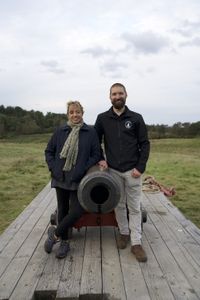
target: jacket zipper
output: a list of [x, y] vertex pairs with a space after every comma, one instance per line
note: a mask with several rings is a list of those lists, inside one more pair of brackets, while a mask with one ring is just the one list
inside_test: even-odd
[[[118, 119], [118, 130], [119, 144], [119, 158], [121, 157], [121, 138], [120, 123], [120, 119]], [[119, 167], [121, 163], [120, 159], [118, 161]]]

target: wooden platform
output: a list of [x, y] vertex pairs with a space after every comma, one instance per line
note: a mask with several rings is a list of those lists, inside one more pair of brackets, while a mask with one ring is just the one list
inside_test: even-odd
[[66, 259], [60, 260], [56, 259], [54, 252], [48, 255], [44, 252], [43, 247], [50, 216], [56, 205], [55, 194], [48, 184], [44, 189], [6, 230], [0, 237], [0, 299], [24, 300], [53, 299], [74, 299], [133, 300], [164, 299], [168, 300], [175, 299], [200, 299], [200, 230], [187, 220], [183, 216], [161, 193], [153, 194], [146, 193], [143, 197], [143, 204], [148, 213], [148, 221], [144, 224], [143, 239], [143, 244], [148, 256], [148, 262], [139, 264], [130, 252], [130, 248], [118, 251], [116, 247], [116, 229], [112, 227], [94, 227], [82, 228], [80, 232], [74, 231], [71, 243], [71, 250], [69, 255]]

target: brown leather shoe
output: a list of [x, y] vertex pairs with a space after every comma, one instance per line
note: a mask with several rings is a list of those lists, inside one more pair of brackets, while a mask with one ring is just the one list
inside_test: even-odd
[[117, 247], [120, 249], [125, 249], [127, 246], [129, 239], [129, 235], [119, 234], [119, 236], [117, 236]]
[[131, 251], [135, 256], [139, 263], [140, 262], [146, 262], [147, 260], [147, 256], [144, 250], [141, 245], [134, 245], [132, 246], [131, 247]]

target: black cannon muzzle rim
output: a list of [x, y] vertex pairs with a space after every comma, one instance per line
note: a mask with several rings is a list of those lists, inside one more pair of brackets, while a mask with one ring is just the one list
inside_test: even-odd
[[119, 186], [115, 180], [110, 174], [98, 171], [99, 172], [93, 172], [86, 175], [81, 181], [79, 185], [78, 192], [78, 198], [80, 203], [85, 210], [90, 212], [97, 213], [106, 213], [112, 211], [117, 205], [120, 199], [120, 190]]

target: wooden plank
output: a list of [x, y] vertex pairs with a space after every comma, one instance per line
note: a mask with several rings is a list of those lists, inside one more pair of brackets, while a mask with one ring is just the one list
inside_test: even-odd
[[[143, 238], [142, 239], [144, 248], [147, 254], [148, 258], [148, 259], [147, 263], [142, 264], [142, 262], [140, 265], [147, 287], [150, 297], [150, 299], [157, 300], [173, 300], [175, 299], [173, 295], [166, 279], [155, 257], [150, 245], [149, 244], [145, 236], [145, 234], [143, 234]], [[141, 292], [140, 290], [138, 294], [139, 295], [136, 299], [140, 299], [140, 293], [144, 295], [144, 291], [142, 286], [141, 288]]]
[[31, 215], [21, 227], [20, 229], [10, 241], [7, 245], [2, 251], [0, 255], [0, 276], [1, 276], [13, 258], [17, 253], [24, 242], [27, 238], [37, 222], [41, 216], [48, 207], [52, 201], [54, 204], [54, 194], [52, 193], [45, 197], [43, 203], [40, 205], [38, 207]]
[[169, 205], [166, 206], [165, 203], [164, 199], [161, 194], [161, 197], [158, 196], [152, 197], [152, 195], [147, 195], [146, 199], [150, 200], [149, 201], [149, 205], [153, 207], [155, 212], [159, 212], [158, 206], [159, 208], [161, 204], [162, 205], [162, 209], [165, 213], [162, 216], [162, 221], [166, 223], [164, 224], [169, 227], [169, 230], [173, 233], [175, 241], [176, 240], [177, 241], [183, 246], [182, 249], [186, 254], [190, 263], [194, 265], [199, 271], [200, 263], [200, 246], [198, 242], [195, 238], [194, 235], [189, 232], [187, 228], [182, 226], [182, 222], [181, 220], [181, 224], [174, 214], [171, 214], [171, 210], [168, 209]]
[[49, 222], [50, 211], [55, 207], [54, 201], [51, 201], [44, 213], [38, 221], [34, 227], [30, 234], [27, 238], [22, 244], [19, 250], [11, 261], [7, 268], [1, 277], [0, 284], [0, 299], [8, 299], [10, 296], [15, 286], [19, 280], [35, 250], [38, 245], [46, 227]]
[[[146, 283], [144, 279], [142, 271], [140, 265], [137, 261], [135, 257], [131, 252], [130, 249], [131, 245], [128, 245], [127, 249], [119, 250], [120, 261], [121, 265], [121, 271], [123, 276], [126, 295], [128, 300], [129, 299], [137, 299], [146, 300], [150, 299], [150, 298]], [[116, 230], [116, 236], [118, 233], [116, 228]]]
[[[42, 299], [51, 299], [51, 298], [55, 299], [61, 275], [65, 261], [65, 259], [58, 259], [55, 257], [55, 253], [56, 252], [52, 251], [52, 253], [48, 255], [48, 260], [47, 258], [46, 264], [38, 283], [35, 289], [35, 299], [33, 300]], [[57, 245], [55, 245], [53, 249], [54, 250], [55, 249], [56, 251]]]
[[70, 253], [65, 259], [61, 260], [56, 259], [54, 250], [50, 255], [46, 254], [43, 248], [46, 237], [45, 230], [49, 222], [51, 212], [56, 208], [55, 191], [48, 185], [44, 189], [0, 237], [0, 299], [19, 300], [27, 299], [35, 300], [54, 299], [60, 300], [69, 299], [90, 300], [94, 299], [115, 300], [150, 299], [161, 300], [188, 299], [192, 300], [200, 299], [200, 258], [199, 229], [183, 216], [162, 193], [154, 194], [144, 193], [143, 205], [147, 211], [147, 222], [144, 226], [143, 239], [143, 244], [148, 256], [148, 263], [138, 263], [130, 251], [130, 246], [123, 250], [117, 250], [115, 235], [116, 228], [110, 227], [96, 227], [82, 228], [80, 232], [74, 231]]
[[80, 289], [80, 285], [82, 272], [84, 253], [85, 238], [86, 232], [86, 228], [81, 228], [80, 232], [73, 230], [73, 234], [72, 239], [70, 243], [70, 248], [71, 248], [70, 252], [65, 261], [63, 269], [61, 275], [59, 285], [57, 290], [56, 299], [56, 300], [67, 299], [79, 299]]
[[[159, 194], [159, 198], [162, 203], [170, 212], [177, 220], [188, 232], [196, 241], [199, 245], [200, 243], [200, 229], [183, 215], [178, 208], [173, 205], [170, 200], [161, 193]], [[147, 194], [147, 197], [151, 196]]]
[[44, 251], [44, 242], [46, 238], [46, 234], [44, 234], [34, 253], [26, 267], [15, 288], [9, 299], [10, 300], [14, 300], [18, 299], [23, 300], [32, 300], [36, 286], [46, 264], [48, 258], [48, 254]]
[[88, 298], [92, 296], [98, 298], [102, 293], [102, 285], [101, 262], [100, 231], [100, 227], [94, 227], [88, 227], [87, 229], [86, 236], [85, 251], [84, 256], [82, 273], [81, 282], [80, 293], [81, 299], [90, 299]]
[[[174, 217], [168, 213], [166, 213], [166, 215], [161, 217], [159, 214], [150, 214], [150, 217], [160, 234], [164, 240], [167, 246], [170, 250], [174, 258], [190, 284], [192, 287], [195, 293], [200, 296], [200, 269], [198, 265], [193, 263], [191, 263], [191, 257], [189, 253], [185, 251], [185, 249], [180, 240], [178, 240], [176, 236], [177, 220], [173, 224], [171, 217]], [[158, 200], [154, 201], [155, 199], [151, 201], [152, 206], [156, 207]], [[199, 249], [198, 249], [200, 253], [200, 246], [198, 245], [197, 245]], [[170, 227], [168, 226], [170, 223]], [[182, 233], [183, 231], [179, 232]], [[179, 227], [180, 229], [180, 224]]]
[[0, 254], [2, 251], [6, 246], [9, 242], [15, 235], [20, 229], [21, 227], [40, 204], [44, 199], [46, 197], [48, 197], [48, 194], [53, 192], [50, 189], [50, 184], [47, 184], [45, 187], [33, 200], [23, 211], [5, 230], [0, 236]]
[[187, 299], [199, 299], [194, 292], [194, 290], [181, 270], [166, 244], [162, 237], [152, 222], [150, 221], [151, 217], [151, 213], [148, 212], [148, 222], [145, 227], [144, 230], [147, 239], [159, 264], [162, 271], [175, 298], [180, 300]]
[[119, 255], [116, 243], [114, 227], [102, 227], [102, 266], [103, 288], [103, 295], [105, 295], [106, 299], [118, 299], [122, 300], [127, 299], [124, 285], [124, 281], [121, 270], [121, 266], [119, 258]]

